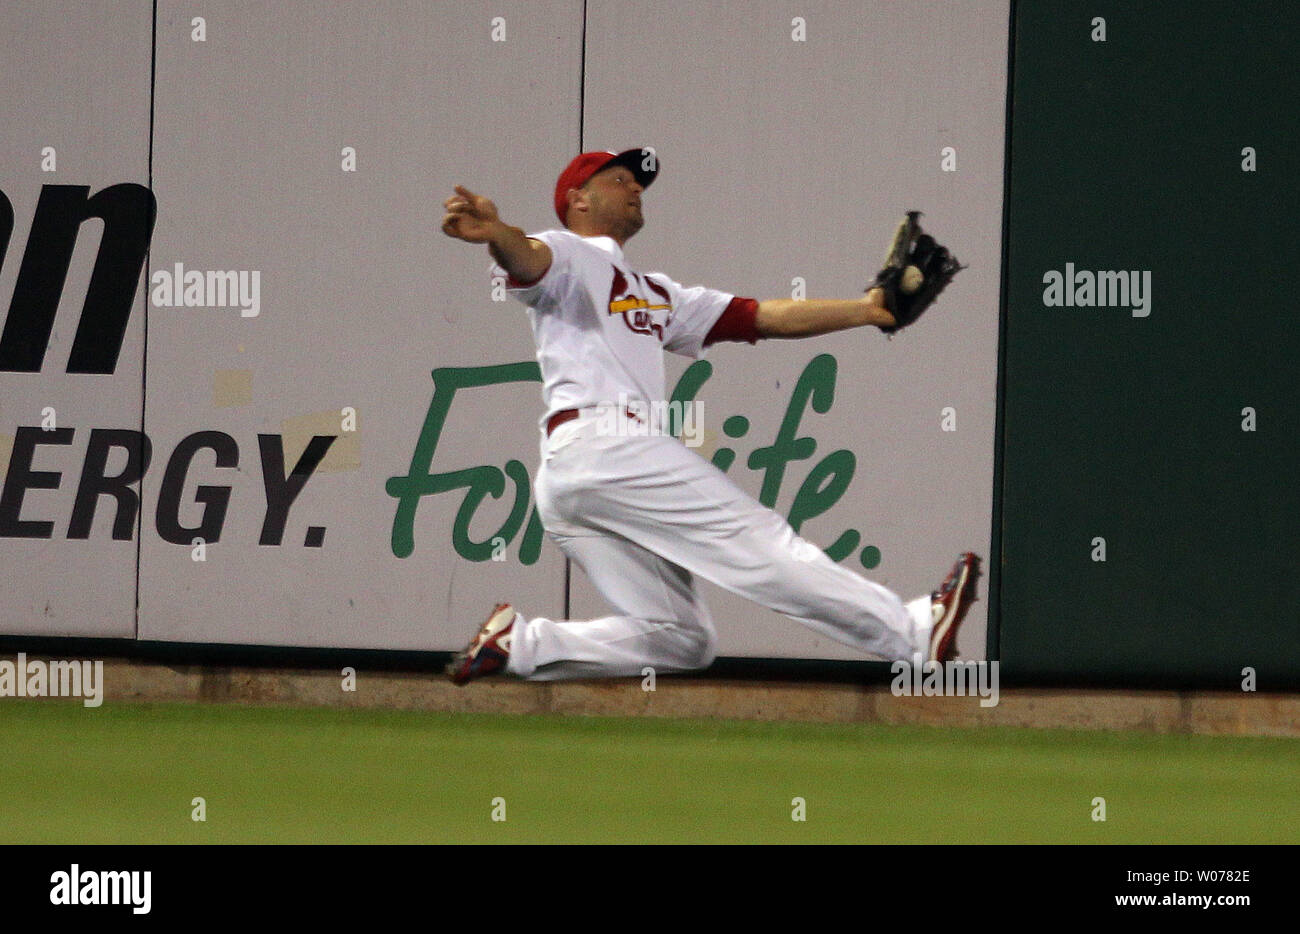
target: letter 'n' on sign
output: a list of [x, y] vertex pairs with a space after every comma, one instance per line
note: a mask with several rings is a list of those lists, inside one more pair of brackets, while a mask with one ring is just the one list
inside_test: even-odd
[[[91, 197], [87, 185], [43, 185], [0, 341], [0, 372], [41, 372], [77, 238], [84, 222], [93, 217], [103, 221], [103, 232], [67, 365], [68, 373], [110, 374], [115, 369], [156, 219], [156, 202], [151, 190], [138, 184], [124, 183], [107, 187]], [[13, 210], [8, 198], [0, 191], [0, 265], [4, 261], [13, 227]]]

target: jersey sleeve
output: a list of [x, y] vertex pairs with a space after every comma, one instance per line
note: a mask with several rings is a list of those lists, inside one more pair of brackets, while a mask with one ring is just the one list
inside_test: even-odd
[[502, 278], [506, 279], [506, 291], [527, 306], [545, 306], [547, 297], [556, 295], [561, 283], [567, 278], [573, 262], [575, 242], [575, 236], [566, 231], [548, 230], [526, 236], [545, 243], [551, 251], [553, 261], [540, 278], [530, 283], [520, 283], [513, 279], [504, 268], [494, 262], [489, 273], [491, 279]]
[[693, 358], [699, 358], [704, 350], [706, 337], [733, 299], [735, 295], [701, 286], [684, 287], [661, 273], [647, 274], [646, 278], [668, 290], [673, 308], [672, 316], [665, 329], [663, 346], [667, 350]]

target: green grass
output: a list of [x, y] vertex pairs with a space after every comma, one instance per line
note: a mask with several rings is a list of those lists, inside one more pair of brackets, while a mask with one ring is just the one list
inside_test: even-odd
[[[111, 704], [91, 710], [70, 702], [0, 701], [0, 843], [545, 842], [837, 842], [1300, 843], [1300, 744], [1298, 740], [1125, 733], [433, 714], [394, 711], [264, 708], [213, 705]], [[191, 799], [206, 799], [207, 821], [191, 821]], [[807, 821], [791, 821], [792, 798], [806, 800]], [[1096, 796], [1106, 798], [1107, 821], [1089, 819]], [[506, 799], [506, 822], [490, 820], [494, 797]]]

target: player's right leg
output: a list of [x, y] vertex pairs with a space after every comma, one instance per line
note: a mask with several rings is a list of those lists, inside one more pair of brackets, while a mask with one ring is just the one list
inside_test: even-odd
[[583, 621], [560, 620], [543, 617], [526, 618], [509, 605], [498, 605], [470, 644], [452, 660], [445, 672], [458, 685], [502, 671], [530, 680], [552, 680], [643, 675], [648, 667], [658, 674], [706, 668], [714, 658], [715, 632], [691, 574], [638, 546], [613, 536], [551, 534], [554, 541], [582, 569], [616, 614]]
[[690, 573], [633, 543], [614, 536], [592, 535], [563, 536], [552, 533], [552, 538], [604, 597], [614, 615], [579, 621], [538, 617], [517, 621], [507, 671], [530, 680], [641, 676], [648, 667], [661, 674], [706, 668], [713, 660], [716, 640], [711, 618]]

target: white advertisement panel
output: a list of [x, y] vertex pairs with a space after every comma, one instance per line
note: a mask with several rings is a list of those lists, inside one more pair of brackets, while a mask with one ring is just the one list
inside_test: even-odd
[[135, 607], [139, 479], [157, 463], [140, 434], [144, 355], [143, 282], [153, 207], [148, 185], [151, 7], [149, 0], [53, 0], [45, 3], [0, 5], [0, 79], [5, 89], [5, 128], [0, 137], [0, 499], [0, 633], [133, 638], [136, 627]]
[[[811, 339], [716, 345], [693, 375], [710, 374], [701, 387], [706, 457], [725, 457], [728, 475], [844, 565], [910, 598], [934, 590], [962, 550], [989, 555], [992, 503], [1008, 10], [1005, 1], [955, 4], [719, 2], [702, 5], [657, 4], [651, 17], [641, 5], [602, 0], [589, 4], [585, 133], [589, 148], [655, 146], [662, 172], [644, 198], [646, 225], [625, 250], [633, 267], [663, 271], [684, 284], [698, 284], [757, 298], [855, 298], [877, 270], [895, 225], [907, 209], [925, 211], [921, 221], [968, 266], [920, 322], [890, 340], [871, 328]], [[852, 659], [860, 654], [710, 585], [706, 593], [719, 630], [719, 654]], [[985, 657], [986, 603], [980, 599], [960, 632], [958, 647], [965, 658]], [[575, 616], [602, 613], [600, 597], [585, 586], [576, 586]]]
[[[576, 145], [581, 6], [577, 3], [220, 4], [206, 17], [204, 41], [195, 41], [190, 6], [160, 3], [157, 112], [155, 188], [161, 207], [153, 249], [147, 429], [160, 445], [183, 453], [171, 481], [145, 485], [146, 504], [179, 502], [181, 518], [167, 534], [146, 534], [141, 555], [141, 637], [160, 640], [405, 649], [447, 649], [465, 642], [502, 593], [555, 614], [562, 611], [563, 559], [553, 548], [543, 549], [525, 476], [536, 457], [535, 382], [488, 369], [485, 386], [454, 388], [460, 370], [531, 361], [530, 337], [516, 308], [492, 301], [487, 254], [441, 234], [442, 202], [453, 183], [495, 182], [522, 200], [542, 197], [547, 184], [530, 167], [562, 161]], [[229, 281], [224, 297], [207, 286], [215, 271]]]
[[[430, 650], [458, 649], [498, 600], [542, 616], [604, 616], [605, 602], [542, 533], [532, 485], [538, 467], [539, 370], [524, 308], [490, 280], [488, 251], [441, 234], [442, 202], [459, 183], [493, 199], [505, 220], [532, 233], [557, 226], [551, 203], [556, 174], [580, 150], [654, 147], [663, 171], [644, 197], [646, 226], [625, 250], [630, 266], [753, 298], [851, 298], [862, 294], [903, 211], [914, 208], [967, 267], [924, 319], [892, 340], [869, 328], [807, 340], [715, 345], [701, 362], [670, 357], [668, 384], [699, 403], [701, 453], [843, 565], [911, 597], [934, 588], [961, 550], [989, 554], [1008, 16], [1005, 0], [963, 4], [754, 3], [586, 2], [213, 3], [201, 10], [167, 1], [114, 6], [110, 17], [78, 3], [37, 18], [6, 13], [6, 43], [49, 47], [48, 61], [2, 59], [21, 112], [0, 153], [15, 229], [0, 275], [0, 295], [15, 295], [22, 247], [49, 183], [120, 186], [124, 212], [156, 199], [157, 214], [112, 373], [76, 373], [75, 319], [94, 280], [93, 216], [83, 225], [40, 373], [30, 371], [31, 303], [14, 305], [25, 330], [2, 344], [16, 362], [0, 375], [0, 462], [7, 480], [0, 529], [52, 520], [45, 538], [0, 537], [15, 614], [5, 633], [122, 635], [162, 641]], [[841, 659], [863, 656], [708, 584], [720, 655]], [[961, 631], [961, 655], [984, 656], [984, 602]], [[118, 269], [139, 249], [139, 229], [111, 238]], [[36, 436], [46, 406], [75, 434]], [[40, 170], [44, 146], [59, 149], [58, 176]]]

